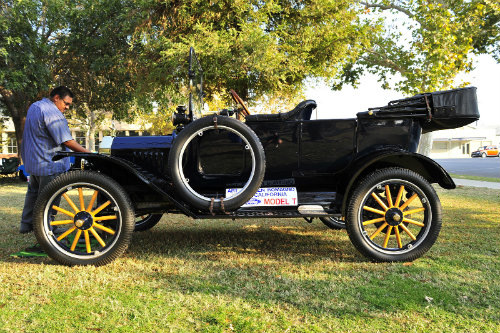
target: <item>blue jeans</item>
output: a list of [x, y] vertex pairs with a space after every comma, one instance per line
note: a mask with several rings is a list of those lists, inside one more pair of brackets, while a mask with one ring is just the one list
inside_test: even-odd
[[60, 174], [53, 174], [55, 175], [41, 176], [30, 175], [27, 192], [26, 193], [24, 206], [21, 219], [20, 231], [21, 233], [28, 232], [33, 230], [33, 222], [32, 224], [33, 211], [36, 201], [39, 195], [43, 189], [48, 183]]

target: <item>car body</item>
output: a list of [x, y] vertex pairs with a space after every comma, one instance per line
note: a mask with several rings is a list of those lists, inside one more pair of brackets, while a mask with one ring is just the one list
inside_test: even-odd
[[[57, 178], [46, 187], [35, 209], [35, 233], [39, 242], [48, 254], [60, 263], [70, 265], [103, 265], [113, 260], [126, 250], [133, 230], [146, 230], [154, 226], [164, 213], [183, 214], [194, 219], [283, 218], [303, 218], [310, 222], [318, 217], [330, 228], [346, 228], [352, 242], [361, 253], [375, 261], [411, 261], [424, 254], [434, 243], [441, 227], [441, 205], [431, 183], [436, 183], [447, 189], [456, 188], [453, 180], [439, 164], [416, 152], [421, 134], [430, 131], [461, 126], [479, 119], [475, 87], [430, 93], [390, 102], [385, 106], [358, 113], [355, 119], [310, 119], [316, 104], [312, 99], [302, 102], [288, 113], [251, 115], [237, 94], [232, 90], [233, 97], [243, 109], [225, 110], [202, 117], [195, 114], [191, 95], [187, 115], [185, 107], [179, 107], [173, 119], [178, 128], [170, 135], [158, 136], [105, 138], [98, 154], [60, 152], [56, 158], [74, 156], [76, 160], [72, 171]], [[189, 74], [192, 82], [194, 52], [190, 51]], [[203, 95], [200, 82], [197, 97], [201, 100]]]
[[483, 157], [481, 158], [490, 157], [495, 157], [500, 156], [500, 152], [497, 145], [491, 145], [489, 146], [482, 146], [480, 147], [476, 150], [471, 153], [471, 157]]
[[19, 164], [20, 162], [19, 158], [15, 157], [11, 157], [9, 158], [0, 158], [0, 175], [17, 175], [18, 169]]

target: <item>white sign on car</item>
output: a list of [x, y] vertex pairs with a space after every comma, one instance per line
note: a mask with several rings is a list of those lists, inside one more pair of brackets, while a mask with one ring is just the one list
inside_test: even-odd
[[[245, 207], [270, 206], [298, 206], [297, 191], [295, 187], [267, 187], [265, 188], [260, 188], [248, 202], [241, 207]], [[231, 188], [226, 190], [226, 197], [228, 198], [233, 195], [241, 191], [241, 188]]]

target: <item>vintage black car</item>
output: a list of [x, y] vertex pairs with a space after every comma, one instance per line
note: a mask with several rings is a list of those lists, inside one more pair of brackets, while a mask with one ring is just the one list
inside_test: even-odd
[[455, 188], [454, 182], [443, 168], [430, 158], [416, 153], [421, 134], [431, 131], [462, 126], [479, 119], [475, 87], [422, 94], [390, 102], [385, 106], [359, 113], [352, 119], [311, 120], [311, 115], [316, 106], [313, 100], [302, 101], [292, 111], [275, 114], [251, 114], [235, 91], [230, 92], [241, 108], [224, 110], [204, 117], [197, 116], [195, 104], [202, 104], [203, 93], [200, 67], [191, 49], [189, 60], [189, 107], [179, 107], [173, 121], [177, 128], [172, 134], [163, 136], [123, 137], [107, 138], [101, 143], [100, 154], [62, 153], [55, 158], [73, 156], [77, 159], [73, 169], [52, 181], [42, 193], [35, 207], [35, 234], [40, 244], [50, 257], [65, 265], [101, 265], [111, 262], [125, 251], [135, 230], [146, 230], [154, 226], [165, 213], [183, 214], [194, 219], [282, 218], [319, 218], [330, 228], [346, 228], [351, 241], [362, 254], [374, 261], [411, 261], [423, 255], [435, 242], [440, 230], [442, 214], [439, 198], [430, 183], [436, 183], [447, 189]]

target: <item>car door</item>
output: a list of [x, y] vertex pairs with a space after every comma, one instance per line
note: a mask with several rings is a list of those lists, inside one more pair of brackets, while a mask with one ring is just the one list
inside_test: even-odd
[[497, 156], [499, 152], [497, 146], [489, 146], [487, 149], [487, 155], [490, 156]]

